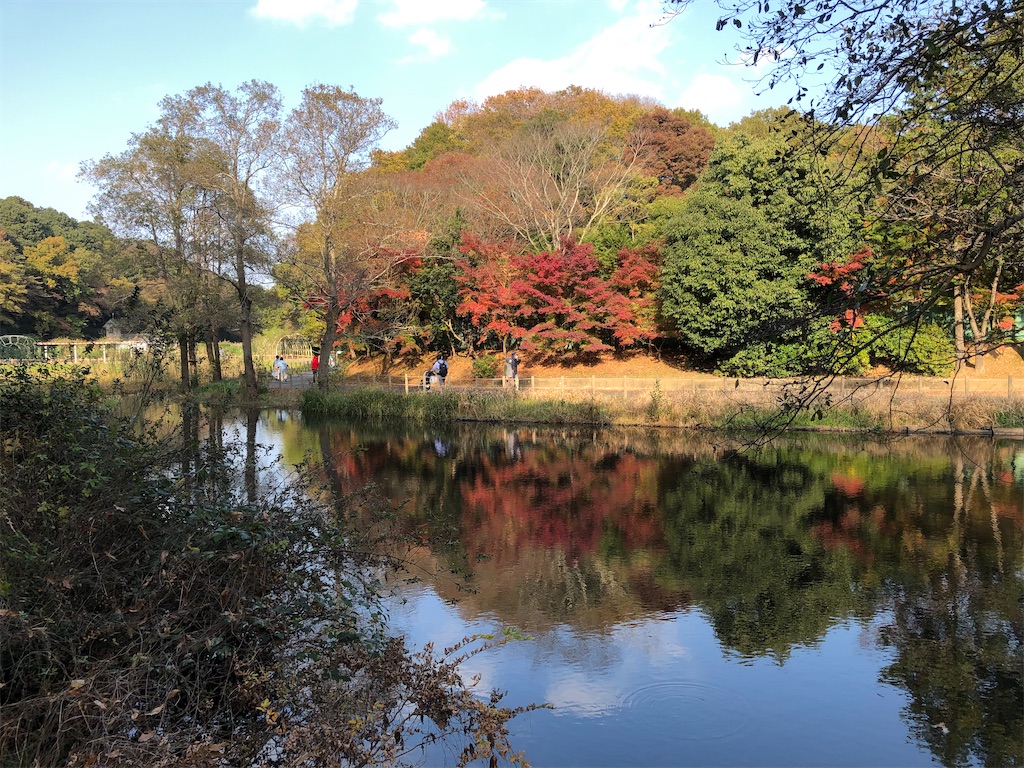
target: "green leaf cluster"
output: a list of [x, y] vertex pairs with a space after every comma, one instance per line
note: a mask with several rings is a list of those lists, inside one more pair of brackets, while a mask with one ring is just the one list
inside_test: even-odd
[[[817, 181], [825, 171], [816, 161], [790, 151], [791, 136], [799, 125], [797, 118], [766, 113], [752, 125], [766, 128], [763, 136], [748, 128], [719, 143], [696, 190], [684, 199], [677, 214], [664, 225], [665, 251], [661, 293], [663, 315], [672, 323], [681, 343], [697, 358], [728, 372], [746, 375], [786, 375], [810, 370], [821, 347], [808, 342], [829, 310], [814, 301], [807, 276], [817, 264], [841, 258], [853, 225], [829, 201], [825, 185]], [[754, 362], [766, 352], [770, 353], [762, 366]]]

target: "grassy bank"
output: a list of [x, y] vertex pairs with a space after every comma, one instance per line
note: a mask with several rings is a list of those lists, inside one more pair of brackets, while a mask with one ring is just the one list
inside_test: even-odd
[[822, 402], [805, 409], [788, 408], [770, 395], [722, 392], [666, 394], [659, 389], [627, 398], [586, 395], [547, 397], [523, 393], [459, 391], [405, 394], [369, 386], [358, 390], [321, 392], [314, 389], [303, 391], [299, 405], [306, 414], [370, 421], [406, 421], [433, 424], [455, 421], [483, 421], [501, 423], [523, 423], [644, 426], [725, 430], [786, 429], [828, 429], [870, 432], [934, 431], [939, 432], [972, 432], [999, 429], [1024, 429], [1024, 398], [976, 397], [961, 401], [938, 398], [921, 398], [909, 393], [871, 391], [850, 396], [839, 402]]
[[[262, 387], [256, 403], [257, 407], [298, 408], [309, 414], [327, 415], [351, 420], [398, 421], [433, 424], [457, 421], [566, 425], [637, 426], [722, 430], [825, 429], [876, 433], [918, 431], [965, 433], [998, 430], [1024, 430], [1024, 397], [955, 394], [951, 397], [922, 396], [911, 389], [864, 387], [833, 401], [825, 397], [805, 408], [786, 407], [775, 390], [727, 389], [666, 391], [657, 386], [651, 391], [622, 395], [584, 392], [526, 391], [452, 389], [445, 392], [405, 392], [376, 386], [324, 392], [311, 387]], [[238, 378], [202, 384], [190, 396], [199, 402], [228, 406], [241, 404], [245, 393]], [[162, 388], [144, 376], [150, 369], [142, 369], [136, 376], [100, 382], [101, 386], [128, 394], [138, 391], [170, 397], [181, 396], [170, 385]]]
[[325, 393], [310, 388], [302, 394], [301, 407], [304, 413], [331, 416], [352, 420], [385, 421], [409, 421], [436, 425], [453, 421], [484, 421], [504, 423], [521, 422], [555, 424], [611, 425], [613, 421], [607, 408], [596, 400], [545, 399], [520, 397], [502, 392], [470, 392], [418, 393], [411, 395], [375, 388], [365, 388], [349, 391], [333, 391]]

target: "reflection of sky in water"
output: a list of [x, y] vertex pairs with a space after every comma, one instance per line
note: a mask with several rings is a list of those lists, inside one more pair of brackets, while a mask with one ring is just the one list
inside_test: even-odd
[[[255, 437], [257, 448], [259, 480], [261, 487], [280, 487], [294, 476], [294, 467], [283, 460], [286, 446], [286, 437], [283, 431], [284, 426], [292, 420], [301, 420], [300, 414], [280, 410], [276, 411], [266, 410], [260, 412], [257, 419]], [[242, 414], [235, 414], [224, 420], [223, 429], [225, 444], [231, 443], [244, 447], [247, 437], [246, 415]]]
[[[561, 626], [525, 641], [515, 641], [471, 658], [464, 666], [466, 676], [480, 674], [482, 694], [494, 687], [506, 691], [505, 706], [546, 703], [556, 708], [525, 714], [512, 723], [513, 742], [535, 766], [775, 765], [890, 766], [932, 765], [931, 755], [909, 742], [900, 715], [907, 702], [904, 692], [878, 683], [879, 672], [892, 659], [867, 639], [874, 629], [854, 621], [838, 624], [813, 646], [797, 646], [784, 664], [769, 658], [748, 659], [723, 650], [702, 613], [695, 610], [613, 626], [601, 632], [580, 632]], [[394, 629], [405, 633], [414, 648], [433, 640], [436, 648], [450, 645], [470, 634], [502, 630], [489, 616], [463, 618], [458, 607], [444, 601], [422, 584], [403, 592], [389, 604]], [[427, 764], [445, 765], [443, 756], [431, 756]]]

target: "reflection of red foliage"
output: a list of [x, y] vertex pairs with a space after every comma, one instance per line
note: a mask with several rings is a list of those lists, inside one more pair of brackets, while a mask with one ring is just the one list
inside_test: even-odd
[[860, 496], [863, 492], [865, 485], [863, 480], [857, 476], [833, 474], [830, 479], [831, 483], [840, 493], [849, 498]]
[[597, 551], [605, 536], [611, 537], [627, 549], [649, 546], [663, 537], [661, 521], [656, 513], [653, 464], [627, 454], [606, 463], [600, 455], [576, 455], [559, 461], [542, 451], [526, 451], [523, 461], [512, 463], [486, 458], [479, 472], [461, 485], [463, 535], [470, 557], [487, 552], [497, 562], [515, 562], [523, 549], [533, 547], [561, 549], [570, 560]]
[[824, 550], [844, 549], [849, 551], [857, 561], [869, 566], [873, 561], [875, 553], [862, 542], [863, 534], [861, 528], [866, 522], [860, 510], [853, 507], [848, 507], [840, 518], [835, 523], [823, 522], [816, 525], [812, 529], [814, 537], [821, 543]]
[[1021, 509], [1019, 501], [997, 499], [993, 499], [991, 508], [992, 514], [999, 519], [1006, 519], [1013, 523], [1014, 527], [1018, 529], [1024, 529], [1024, 511]]
[[[657, 461], [596, 449], [566, 455], [538, 448], [523, 450], [518, 461], [501, 452], [494, 456], [484, 451], [460, 467], [457, 484], [460, 501], [462, 538], [470, 561], [486, 553], [495, 564], [518, 563], [525, 549], [559, 549], [570, 561], [595, 553], [604, 543], [626, 551], [657, 546], [663, 539], [663, 526], [657, 505]], [[363, 445], [356, 433], [332, 432], [331, 452], [333, 478], [339, 492], [354, 492], [372, 480], [390, 498], [408, 500], [414, 509], [432, 508], [441, 489], [408, 480], [410, 465], [431, 464], [439, 459], [415, 440], [394, 439], [382, 444]]]

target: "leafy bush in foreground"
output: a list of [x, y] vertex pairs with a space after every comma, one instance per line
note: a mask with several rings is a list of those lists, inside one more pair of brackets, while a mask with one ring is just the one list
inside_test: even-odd
[[272, 748], [283, 765], [400, 764], [424, 742], [462, 737], [461, 763], [500, 754], [515, 763], [504, 724], [519, 711], [498, 707], [499, 694], [480, 700], [458, 672], [459, 662], [485, 646], [470, 642], [442, 654], [408, 652], [401, 640], [385, 634], [370, 573], [393, 563], [379, 553], [377, 535], [354, 520], [386, 520], [387, 510], [368, 492], [333, 505], [319, 502], [310, 477], [296, 487], [256, 494], [250, 455], [239, 465], [230, 460], [234, 448], [183, 441], [176, 448], [104, 406], [104, 395], [77, 370], [31, 372], [22, 367], [0, 372], [0, 524], [4, 530], [0, 560], [0, 765], [198, 765], [224, 759], [239, 766], [262, 761]]

